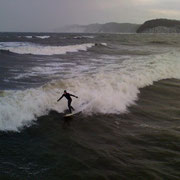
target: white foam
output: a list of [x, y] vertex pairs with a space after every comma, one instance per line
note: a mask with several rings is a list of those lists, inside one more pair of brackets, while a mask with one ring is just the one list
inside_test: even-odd
[[65, 99], [57, 103], [57, 101], [64, 89], [71, 90], [71, 93], [75, 94], [80, 97], [78, 99], [74, 99], [72, 104], [77, 111], [81, 111], [86, 114], [99, 113], [103, 113], [107, 114], [112, 113], [122, 113], [126, 112], [128, 107], [135, 103], [138, 98], [139, 89], [152, 84], [155, 81], [168, 78], [180, 78], [180, 58], [179, 60], [180, 53], [176, 53], [175, 52], [161, 55], [157, 55], [133, 57], [133, 59], [124, 61], [120, 64], [112, 64], [100, 69], [98, 73], [93, 75], [79, 75], [78, 77], [54, 82], [52, 82], [43, 87], [21, 91], [5, 91], [4, 96], [0, 98], [0, 130], [12, 130], [17, 131], [19, 127], [26, 126], [33, 122], [39, 116], [47, 114], [49, 109], [53, 109], [62, 112], [67, 108], [67, 103]]
[[[0, 116], [0, 129], [3, 130], [12, 130], [17, 131], [19, 126], [20, 127], [27, 125], [30, 121], [32, 124], [32, 120], [37, 118], [35, 117], [47, 113], [48, 106], [47, 102], [48, 100], [45, 96], [49, 96], [49, 100], [51, 100], [52, 102], [53, 98], [51, 93], [48, 95], [49, 94], [43, 92], [43, 89], [39, 88], [41, 89], [31, 89], [24, 91], [14, 91], [16, 92], [11, 91], [7, 91], [5, 97], [3, 97], [3, 101], [0, 102], [0, 107], [1, 111]], [[45, 103], [47, 104], [43, 104], [44, 103]]]
[[106, 46], [107, 46], [107, 43], [100, 43], [101, 45]]
[[[13, 71], [15, 72], [14, 76], [8, 79], [21, 79], [31, 77], [45, 75], [50, 77], [50, 74], [53, 79], [53, 77], [57, 77], [60, 75], [58, 74], [64, 72], [69, 75], [70, 74], [75, 73], [75, 71], [76, 70], [77, 72], [78, 73], [80, 72], [78, 71], [77, 71], [79, 67], [75, 65], [77, 64], [76, 63], [72, 63], [60, 62], [59, 63], [55, 62], [50, 62], [52, 63], [44, 63], [38, 66], [33, 67], [29, 68], [23, 70], [26, 72], [20, 73], [22, 74], [16, 73], [17, 69], [16, 71], [12, 70]], [[74, 70], [74, 65], [77, 68]], [[72, 72], [71, 70], [72, 68]]]
[[50, 37], [51, 36], [34, 36], [41, 39], [46, 39]]
[[18, 75], [14, 76], [11, 78], [9, 79], [21, 79], [35, 76], [44, 75], [53, 75], [57, 73], [61, 70], [61, 72], [64, 68], [60, 66], [62, 64], [58, 63], [46, 63], [48, 64], [44, 64], [44, 66], [37, 66], [30, 69], [26, 70], [26, 72], [21, 74], [16, 74]]
[[86, 35], [82, 36], [75, 36], [74, 39], [78, 39], [87, 38], [92, 39], [96, 37], [94, 36], [89, 36], [91, 35], [87, 36], [89, 35], [84, 36]]
[[33, 37], [31, 36], [25, 36], [26, 38], [31, 39]]
[[16, 76], [12, 77], [12, 79], [16, 79], [14, 80], [25, 78], [33, 75], [31, 74], [33, 73], [22, 73], [24, 74], [19, 74]]
[[33, 70], [32, 71], [36, 74], [43, 74], [48, 75], [49, 74], [53, 74], [57, 72], [60, 72], [58, 71], [62, 68], [60, 67], [35, 67], [31, 69]]
[[90, 48], [95, 45], [94, 44], [90, 43], [74, 45], [62, 46], [44, 46], [31, 43], [12, 42], [7, 42], [9, 43], [4, 42], [0, 44], [0, 49], [7, 50], [8, 50], [15, 53], [22, 54], [26, 54], [43, 55], [52, 55], [61, 54], [65, 54], [69, 52], [72, 52], [85, 51], [89, 48]]

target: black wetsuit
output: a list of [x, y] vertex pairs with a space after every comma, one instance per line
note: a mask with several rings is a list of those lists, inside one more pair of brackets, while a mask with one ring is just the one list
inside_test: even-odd
[[64, 97], [66, 97], [67, 101], [68, 99], [68, 104], [69, 112], [71, 113], [72, 112], [71, 109], [74, 110], [74, 109], [71, 105], [72, 100], [71, 96], [76, 97], [76, 96], [68, 93], [64, 93], [59, 99], [58, 101]]

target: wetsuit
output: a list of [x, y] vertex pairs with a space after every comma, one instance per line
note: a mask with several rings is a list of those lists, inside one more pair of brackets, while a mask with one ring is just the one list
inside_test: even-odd
[[72, 112], [71, 109], [74, 110], [74, 109], [71, 105], [72, 100], [71, 96], [78, 98], [77, 97], [77, 96], [67, 93], [64, 93], [58, 100], [58, 101], [62, 99], [64, 97], [66, 97], [67, 101], [68, 99], [68, 104], [69, 112], [71, 113]]

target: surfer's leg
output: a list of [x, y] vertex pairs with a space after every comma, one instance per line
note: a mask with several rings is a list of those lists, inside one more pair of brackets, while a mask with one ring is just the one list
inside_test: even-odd
[[73, 111], [75, 110], [71, 105], [72, 99], [70, 102], [70, 106]]
[[68, 100], [68, 105], [69, 111], [71, 114], [71, 100]]
[[75, 110], [71, 105], [71, 109], [74, 111]]

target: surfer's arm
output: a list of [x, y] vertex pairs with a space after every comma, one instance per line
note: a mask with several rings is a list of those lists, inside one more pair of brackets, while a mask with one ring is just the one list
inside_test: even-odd
[[77, 98], [79, 97], [72, 94], [69, 95], [72, 96], [76, 98]]
[[64, 93], [57, 101], [57, 102], [61, 100], [64, 96]]

